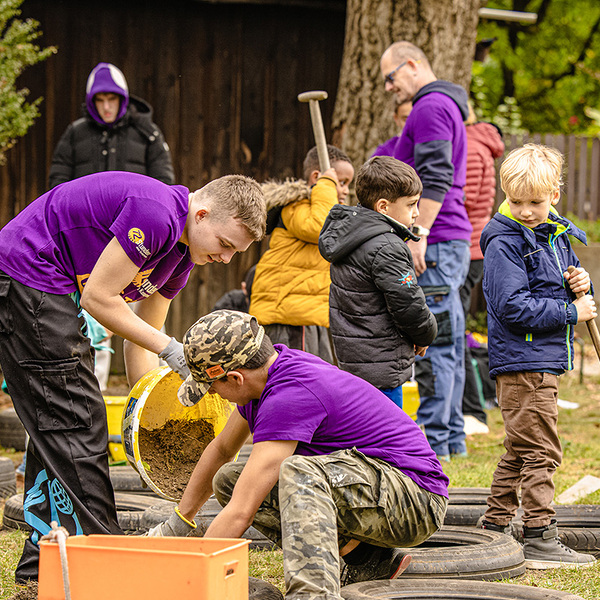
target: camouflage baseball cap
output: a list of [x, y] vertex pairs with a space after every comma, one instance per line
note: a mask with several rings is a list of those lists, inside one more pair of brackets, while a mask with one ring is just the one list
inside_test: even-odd
[[[264, 328], [257, 323], [256, 318], [246, 313], [229, 310], [216, 310], [201, 318], [189, 328], [183, 338], [184, 354], [191, 373], [178, 390], [178, 399], [185, 406], [193, 406], [205, 395], [213, 382], [227, 375], [228, 372], [244, 366], [260, 349], [264, 336]], [[252, 321], [256, 322], [258, 327], [257, 334], [253, 333], [251, 326]]]

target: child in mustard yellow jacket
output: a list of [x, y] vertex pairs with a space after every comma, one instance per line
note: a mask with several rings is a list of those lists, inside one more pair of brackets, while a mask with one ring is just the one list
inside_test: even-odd
[[338, 148], [327, 145], [331, 169], [320, 173], [316, 146], [309, 151], [304, 161], [304, 179], [281, 182], [270, 181], [262, 184], [271, 222], [270, 247], [258, 263], [253, 284], [249, 313], [256, 317], [274, 343], [282, 343], [291, 348], [305, 350], [332, 363], [333, 357], [327, 330], [329, 323], [329, 263], [321, 257], [318, 247], [319, 234], [330, 209], [338, 203], [344, 203], [349, 191], [349, 185], [354, 176], [354, 169], [348, 156]]

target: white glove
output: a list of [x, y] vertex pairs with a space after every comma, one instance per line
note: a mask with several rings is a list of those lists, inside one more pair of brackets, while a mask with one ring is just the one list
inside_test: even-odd
[[172, 337], [168, 345], [158, 354], [159, 358], [163, 359], [172, 370], [179, 374], [181, 378], [185, 380], [190, 375], [190, 371], [186, 363], [183, 348], [183, 344]]
[[189, 521], [182, 516], [176, 507], [174, 511], [167, 521], [160, 523], [148, 531], [145, 535], [149, 537], [187, 537], [197, 527], [196, 523]]

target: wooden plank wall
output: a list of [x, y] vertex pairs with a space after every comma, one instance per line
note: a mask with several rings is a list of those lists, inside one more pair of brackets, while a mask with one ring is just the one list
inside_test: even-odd
[[[260, 180], [300, 175], [303, 158], [314, 142], [307, 105], [297, 102], [297, 93], [312, 89], [327, 89], [330, 100], [321, 103], [326, 131], [330, 127], [343, 48], [345, 2], [316, 3], [310, 11], [303, 5], [287, 5], [214, 3], [185, 0], [105, 0], [100, 3], [87, 0], [26, 0], [22, 6], [22, 18], [32, 17], [39, 21], [43, 34], [40, 45], [58, 45], [58, 54], [26, 71], [19, 83], [31, 89], [31, 97], [44, 96], [40, 117], [27, 135], [9, 152], [7, 165], [0, 168], [0, 227], [45, 190], [53, 148], [69, 123], [80, 116], [87, 76], [98, 61], [112, 62], [122, 69], [128, 81], [130, 92], [147, 100], [154, 108], [155, 122], [161, 127], [172, 150], [177, 182], [196, 190], [210, 180], [228, 173], [242, 173]], [[167, 324], [168, 332], [180, 338], [189, 325], [212, 308], [215, 301], [230, 288], [238, 287], [247, 269], [257, 261], [265, 246], [265, 241], [233, 260], [230, 265], [209, 265], [195, 269], [185, 290], [175, 299]]]

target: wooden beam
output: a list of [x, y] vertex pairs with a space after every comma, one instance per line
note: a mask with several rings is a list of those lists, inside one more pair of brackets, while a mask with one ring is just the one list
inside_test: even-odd
[[479, 15], [480, 19], [486, 19], [527, 23], [537, 23], [537, 13], [522, 12], [498, 9], [485, 8], [479, 8]]

